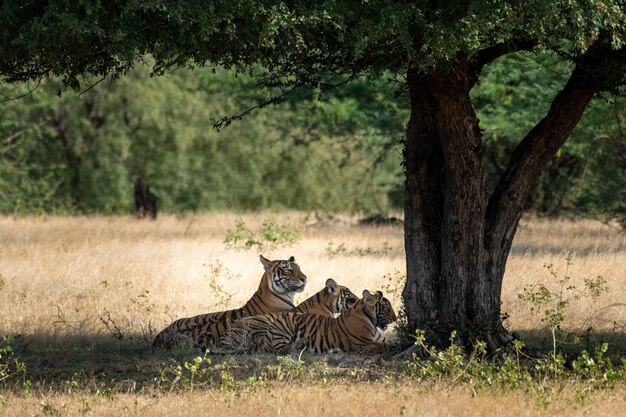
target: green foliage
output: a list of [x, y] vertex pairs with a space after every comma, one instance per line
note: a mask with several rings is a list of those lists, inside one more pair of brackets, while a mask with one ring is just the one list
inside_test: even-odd
[[626, 227], [626, 153], [626, 137], [624, 133], [626, 118], [624, 111], [626, 99], [618, 97], [611, 97], [593, 102], [583, 117], [571, 140], [570, 153], [576, 155], [580, 167], [575, 177], [575, 183], [570, 192], [572, 200], [571, 204], [577, 212], [583, 213], [602, 218], [615, 218], [621, 223], [622, 227]]
[[26, 365], [18, 359], [14, 357], [13, 349], [11, 345], [13, 343], [13, 339], [8, 336], [2, 336], [2, 340], [0, 342], [0, 383], [7, 381], [21, 375], [21, 376], [25, 377], [26, 373]]
[[[423, 74], [443, 71], [461, 55], [472, 65], [488, 47], [526, 44], [538, 55], [513, 56], [491, 66], [474, 98], [488, 141], [488, 188], [492, 190], [519, 138], [541, 118], [572, 65], [589, 65], [582, 56], [592, 45], [603, 58], [602, 64], [589, 69], [588, 80], [594, 91], [607, 93], [608, 103], [591, 109], [572, 139], [552, 161], [532, 199], [533, 209], [546, 213], [570, 212], [617, 217], [624, 222], [624, 135], [606, 122], [611, 104], [618, 110], [620, 101], [610, 95], [623, 95], [626, 30], [623, 0], [612, 0], [399, 2], [386, 0], [361, 2], [356, 8], [353, 1], [297, 2], [237, 0], [206, 5], [193, 1], [157, 1], [81, 2], [23, 0], [0, 5], [0, 75], [3, 81], [36, 83], [0, 87], [2, 97], [25, 97], [3, 105], [0, 120], [0, 212], [129, 212], [133, 179], [140, 174], [158, 195], [161, 208], [171, 210], [288, 208], [363, 211], [386, 211], [390, 206], [401, 207], [402, 174], [397, 151], [409, 113], [403, 96], [406, 70], [410, 67]], [[282, 113], [259, 111], [254, 118], [244, 118], [221, 135], [207, 130], [207, 120], [225, 125], [247, 113], [246, 109], [285, 102]], [[89, 86], [79, 99], [56, 98], [57, 92]], [[139, 61], [147, 64], [153, 74], [170, 77], [148, 81], [145, 66], [133, 69]], [[207, 66], [213, 70], [192, 72], [180, 68]], [[255, 78], [268, 89], [257, 89]]]
[[[166, 211], [284, 208], [379, 212], [402, 205], [403, 186], [399, 147], [408, 114], [398, 101], [386, 97], [385, 79], [359, 79], [337, 90], [316, 96], [304, 95], [284, 103], [281, 112], [261, 111], [218, 133], [206, 127], [207, 120], [247, 108], [266, 93], [249, 77], [234, 78], [226, 71], [176, 71], [167, 78], [149, 79], [145, 68], [139, 67], [115, 83], [101, 83], [78, 98], [71, 94], [55, 97], [60, 81], [48, 80], [25, 98], [1, 104], [0, 137], [0, 211], [13, 213], [74, 212], [130, 213], [134, 178], [140, 174], [158, 196], [160, 207]], [[626, 183], [623, 136], [619, 127], [624, 125], [623, 99], [613, 98], [592, 103], [572, 137], [550, 163], [531, 198], [532, 210], [548, 214], [566, 213], [623, 218]], [[541, 118], [555, 93], [562, 87], [571, 65], [548, 55], [527, 55], [504, 58], [487, 67], [479, 85], [472, 92], [487, 146], [487, 189], [493, 189], [519, 139]], [[28, 91], [25, 85], [0, 85], [1, 94], [13, 97]]]
[[415, 341], [419, 354], [414, 353], [412, 359], [406, 362], [408, 372], [415, 377], [426, 380], [436, 380], [441, 383], [466, 385], [474, 391], [489, 389], [504, 390], [519, 389], [536, 395], [539, 403], [546, 403], [561, 395], [565, 384], [574, 388], [576, 398], [584, 399], [584, 395], [596, 390], [612, 388], [626, 376], [626, 364], [619, 366], [614, 365], [610, 358], [604, 357], [609, 345], [603, 344], [597, 347], [593, 355], [584, 350], [569, 362], [560, 354], [556, 357], [534, 357], [528, 354], [523, 342], [515, 340], [509, 348], [497, 356], [488, 358], [486, 354], [486, 344], [478, 339], [469, 353], [457, 344], [455, 332], [451, 334], [449, 347], [439, 350], [427, 344], [424, 330], [416, 330]]
[[385, 284], [382, 284], [380, 288], [386, 296], [400, 295], [406, 281], [406, 275], [397, 270], [392, 273], [387, 273], [382, 277], [381, 281], [385, 282]]
[[527, 349], [523, 341], [517, 340], [496, 355], [488, 357], [485, 343], [479, 339], [475, 340], [470, 351], [458, 342], [456, 331], [449, 336], [449, 348], [438, 349], [428, 344], [425, 331], [418, 329], [414, 335], [417, 352], [407, 364], [409, 372], [420, 379], [435, 379], [453, 384], [460, 383], [471, 386], [473, 390], [490, 388], [519, 389], [535, 394], [541, 403], [547, 402], [567, 384], [574, 387], [578, 399], [583, 400], [588, 393], [598, 389], [612, 388], [626, 376], [626, 361], [621, 365], [615, 365], [610, 357], [605, 356], [608, 350], [608, 343], [599, 343], [591, 354], [585, 348], [574, 354], [561, 351], [564, 344], [569, 342], [570, 348], [579, 344], [579, 338], [567, 339], [568, 333], [561, 327], [567, 318], [568, 310], [572, 302], [586, 298], [596, 299], [608, 290], [605, 280], [601, 277], [584, 279], [584, 287], [579, 289], [571, 281], [568, 271], [573, 262], [567, 258], [565, 274], [559, 274], [551, 263], [545, 265], [552, 279], [549, 285], [539, 283], [525, 287], [519, 298], [529, 303], [533, 312], [541, 314], [541, 320], [550, 330], [552, 338], [552, 348], [548, 356]]
[[[307, 372], [304, 361], [299, 358], [295, 358], [289, 354], [285, 356], [277, 356], [278, 365], [276, 367], [276, 378], [279, 380], [288, 380], [297, 379], [302, 376]], [[270, 372], [272, 369], [270, 367]]]
[[[375, 1], [360, 3], [356, 9], [352, 1], [303, 1], [293, 5], [278, 1], [262, 2], [247, 0], [212, 3], [208, 6], [187, 0], [174, 3], [161, 0], [146, 3], [130, 1], [115, 2], [74, 2], [52, 1], [42, 4], [36, 0], [4, 3], [0, 9], [0, 73], [10, 80], [31, 80], [47, 74], [62, 75], [66, 85], [77, 89], [82, 75], [124, 75], [139, 56], [148, 53], [154, 57], [153, 71], [159, 74], [174, 66], [209, 64], [249, 72], [254, 62], [279, 69], [278, 74], [290, 77], [299, 84], [324, 85], [324, 75], [361, 73], [372, 75], [388, 70], [403, 70], [408, 60], [426, 70], [453, 60], [460, 52], [471, 55], [483, 46], [512, 39], [535, 39], [540, 46], [570, 55], [582, 52], [602, 33], [609, 33], [612, 47], [619, 48], [624, 44], [623, 3], [618, 0], [588, 1], [468, 1], [450, 1], [443, 3]], [[291, 80], [269, 77], [268, 82], [284, 84]]]
[[194, 390], [212, 383], [215, 371], [212, 367], [212, 362], [210, 358], [205, 355], [195, 357], [190, 361], [183, 361], [182, 363], [172, 360], [168, 363], [161, 366], [157, 380], [157, 383], [160, 388], [168, 387], [171, 391], [174, 387], [180, 387], [193, 393]]
[[426, 344], [425, 332], [417, 329], [415, 337], [415, 344], [423, 349], [424, 352], [431, 358], [433, 362], [413, 361], [408, 364], [410, 370], [420, 377], [432, 377], [444, 375], [449, 376], [462, 376], [465, 369], [475, 362], [477, 354], [484, 359], [486, 352], [485, 345], [482, 341], [475, 345], [475, 350], [469, 358], [466, 357], [462, 347], [456, 344], [456, 332], [452, 332], [450, 336], [450, 347], [444, 350], [438, 350], [431, 347]]
[[241, 218], [237, 220], [235, 230], [229, 229], [227, 231], [224, 243], [229, 248], [244, 250], [249, 250], [256, 247], [258, 251], [271, 250], [281, 246], [291, 246], [296, 243], [300, 238], [301, 232], [298, 226], [291, 224], [279, 224], [272, 216], [264, 220], [260, 228], [255, 231], [249, 229]]
[[220, 373], [221, 380], [220, 383], [220, 391], [234, 394], [235, 396], [239, 396], [240, 390], [239, 386], [236, 380], [231, 373], [225, 370]]
[[[115, 83], [100, 83], [79, 98], [69, 93], [60, 98], [55, 95], [61, 84], [58, 80], [47, 80], [25, 98], [1, 104], [0, 210], [4, 212], [87, 212], [122, 213], [130, 211], [134, 178], [140, 174], [158, 195], [160, 207], [166, 210], [293, 208], [379, 212], [402, 206], [402, 183], [399, 148], [409, 111], [388, 97], [390, 74], [371, 80], [359, 79], [335, 91], [293, 97], [277, 112], [261, 111], [218, 133], [207, 129], [206, 122], [253, 105], [272, 92], [258, 87], [253, 78], [220, 71], [176, 71], [167, 78], [149, 79], [145, 67], [139, 67]], [[623, 217], [626, 183], [623, 137], [619, 127], [624, 122], [619, 97], [593, 103], [572, 138], [551, 162], [533, 194], [532, 209], [553, 215], [562, 212]], [[518, 140], [541, 118], [555, 93], [562, 87], [571, 65], [550, 55], [527, 55], [504, 58], [487, 67], [479, 85], [473, 91], [473, 99], [485, 133], [488, 166], [487, 187], [492, 190]], [[0, 93], [10, 98], [28, 92], [28, 85], [0, 85]]]
[[361, 247], [357, 246], [353, 248], [349, 248], [343, 243], [339, 243], [336, 247], [334, 241], [329, 241], [325, 249], [327, 255], [331, 257], [340, 256], [387, 256], [393, 248], [389, 246], [388, 242], [383, 242], [382, 247], [380, 248], [365, 247]]
[[[311, 374], [311, 368], [303, 360], [289, 356], [279, 356], [263, 361], [257, 358], [241, 358], [215, 359], [216, 364], [206, 354], [202, 356], [194, 356], [191, 360], [183, 359], [179, 361], [172, 359], [158, 365], [158, 376], [156, 380], [159, 390], [170, 391], [177, 389], [188, 391], [210, 388], [216, 388], [225, 393], [238, 397], [246, 387], [254, 391], [260, 388], [269, 388], [273, 382], [302, 380], [306, 376]], [[258, 369], [253, 369], [251, 373], [249, 367], [243, 363], [252, 361]]]
[[[490, 70], [498, 82], [483, 81], [484, 91], [476, 94], [477, 107], [488, 133], [493, 172], [499, 170], [519, 136], [541, 117], [571, 64], [586, 65], [580, 58], [590, 45], [602, 44], [603, 64], [591, 70], [589, 79], [596, 91], [624, 93], [624, 4], [621, 0], [583, 1], [449, 1], [444, 3], [379, 1], [361, 3], [355, 9], [353, 1], [283, 3], [242, 0], [201, 5], [194, 1], [108, 2], [23, 1], [2, 3], [0, 10], [0, 76], [7, 81], [39, 82], [40, 88], [32, 92], [34, 85], [0, 86], [2, 97], [26, 96], [4, 106], [1, 120], [0, 211], [122, 212], [129, 211], [132, 179], [141, 174], [157, 193], [161, 207], [170, 210], [282, 208], [383, 211], [392, 203], [402, 206], [397, 191], [402, 185], [397, 148], [409, 109], [388, 97], [403, 90], [404, 75], [409, 65], [423, 73], [439, 71], [463, 55], [471, 62], [487, 47], [528, 42], [543, 55], [518, 58], [523, 69], [509, 63]], [[624, 191], [624, 174], [612, 177], [623, 158], [610, 149], [623, 148], [623, 138], [612, 134], [598, 146], [594, 145], [602, 120], [590, 122], [594, 135], [583, 134], [588, 149], [597, 150], [597, 157], [585, 164], [585, 146], [563, 148], [535, 193], [534, 208], [551, 213], [563, 206], [596, 214], [624, 215], [623, 199], [608, 197]], [[247, 108], [283, 102], [288, 105], [280, 115], [260, 111], [253, 120], [245, 118], [220, 137], [206, 129], [207, 120], [240, 119]], [[76, 100], [53, 96], [68, 87], [78, 89], [81, 85], [94, 86]], [[131, 70], [138, 62], [147, 63], [153, 74], [168, 75], [167, 79], [147, 80], [145, 67]], [[548, 70], [536, 75], [523, 70], [533, 58]], [[169, 68], [212, 66], [213, 70], [194, 73]], [[257, 89], [252, 75], [269, 89]], [[352, 81], [337, 93], [329, 90]], [[522, 98], [511, 98], [516, 91], [523, 91]], [[107, 76], [120, 81], [109, 86]], [[542, 86], [531, 93], [527, 86]], [[495, 174], [487, 180], [493, 188]]]
[[[167, 78], [149, 78], [145, 67], [138, 67], [116, 83], [100, 83], [80, 96], [66, 94], [59, 98], [55, 94], [60, 81], [48, 80], [25, 98], [0, 104], [0, 211], [14, 213], [75, 212], [127, 213], [131, 210], [134, 179], [140, 175], [157, 196], [161, 211], [180, 211], [225, 209], [256, 210], [260, 208], [387, 211], [391, 204], [388, 194], [400, 179], [400, 154], [393, 152], [407, 115], [392, 103], [377, 108], [383, 79], [370, 83], [363, 80], [327, 96], [328, 102], [307, 95], [293, 100], [280, 112], [261, 111], [220, 132], [207, 128], [207, 120], [254, 105], [257, 97], [267, 93], [250, 77], [233, 78], [232, 72], [203, 70], [174, 72]], [[24, 94], [27, 85], [0, 85], [0, 93], [10, 98]], [[339, 113], [343, 115], [327, 125], [327, 121]]]
[[605, 356], [608, 349], [608, 343], [603, 343], [596, 347], [594, 354], [590, 354], [584, 349], [572, 364], [573, 371], [578, 375], [586, 379], [596, 381], [607, 381], [610, 383], [616, 383], [621, 381], [626, 373], [626, 363], [623, 363], [621, 368], [614, 366], [610, 358]]

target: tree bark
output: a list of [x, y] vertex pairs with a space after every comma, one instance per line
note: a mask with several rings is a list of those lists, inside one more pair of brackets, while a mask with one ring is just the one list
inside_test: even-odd
[[486, 283], [485, 256], [483, 245], [485, 210], [483, 147], [477, 118], [469, 98], [471, 83], [466, 62], [461, 60], [452, 69], [420, 77], [415, 70], [409, 70], [408, 79], [411, 95], [411, 117], [408, 125], [405, 152], [406, 176], [405, 211], [405, 241], [407, 257], [407, 284], [403, 294], [408, 322], [411, 331], [418, 327], [435, 327], [444, 330], [484, 327], [489, 323], [492, 308]]
[[441, 145], [436, 133], [434, 108], [428, 106], [435, 99], [428, 95], [426, 88], [428, 81], [425, 77], [418, 76], [416, 70], [409, 70], [408, 75], [411, 103], [411, 111], [404, 151], [405, 177], [405, 247], [407, 267], [407, 280], [403, 293], [405, 311], [411, 332], [431, 320], [436, 319], [437, 313], [437, 302], [440, 283], [439, 279], [441, 267], [440, 262], [444, 180], [443, 157]]
[[412, 332], [418, 328], [432, 329], [440, 338], [456, 329], [466, 343], [477, 337], [487, 341], [490, 349], [495, 350], [512, 340], [502, 324], [500, 298], [506, 262], [523, 208], [541, 171], [570, 135], [595, 91], [586, 87], [584, 71], [576, 67], [569, 81], [555, 99], [547, 115], [528, 134], [516, 148], [504, 173], [487, 204], [485, 189], [484, 147], [477, 117], [472, 106], [469, 93], [476, 80], [475, 67], [461, 56], [456, 63], [441, 71], [431, 71], [426, 75], [421, 75], [413, 68], [407, 74], [411, 103], [411, 115], [407, 130], [404, 154], [406, 175], [405, 194], [405, 243], [407, 258], [407, 281], [403, 294], [408, 330]]

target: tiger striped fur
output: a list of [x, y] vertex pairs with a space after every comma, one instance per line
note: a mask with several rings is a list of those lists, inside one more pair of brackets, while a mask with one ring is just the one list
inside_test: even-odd
[[[347, 287], [338, 285], [334, 280], [329, 278], [326, 282], [324, 288], [301, 303], [292, 311], [301, 314], [305, 313], [322, 315], [323, 316], [332, 317], [343, 312], [352, 306], [358, 301], [358, 297], [350, 291]], [[198, 344], [202, 349], [206, 349], [210, 341], [205, 341], [204, 337], [200, 336], [198, 340]]]
[[321, 354], [337, 349], [356, 352], [383, 352], [386, 347], [384, 338], [378, 329], [385, 330], [389, 324], [396, 321], [397, 317], [388, 299], [379, 291], [372, 295], [369, 291], [365, 290], [362, 298], [351, 308], [340, 314], [337, 318], [320, 316], [315, 314], [299, 314], [292, 312], [271, 313], [266, 315], [249, 317], [233, 324], [223, 340], [223, 347], [233, 352], [251, 352], [262, 351], [280, 354], [288, 354], [296, 342], [307, 348], [310, 352]]
[[298, 313], [318, 314], [324, 316], [333, 317], [351, 307], [358, 301], [358, 297], [346, 287], [337, 284], [335, 280], [328, 278], [324, 288], [298, 305], [294, 311]]
[[[328, 317], [332, 317], [345, 311], [352, 306], [360, 299], [347, 287], [338, 285], [333, 279], [329, 278], [326, 282], [324, 288], [301, 303], [292, 311], [297, 314], [315, 314]], [[228, 331], [219, 345], [223, 345], [230, 332]], [[273, 316], [266, 316], [271, 318]]]
[[209, 313], [176, 320], [158, 334], [154, 339], [153, 346], [158, 347], [168, 347], [189, 339], [198, 346], [205, 349], [212, 343], [219, 345], [220, 340], [231, 323], [244, 317], [267, 313], [291, 310], [295, 308], [293, 301], [295, 294], [304, 290], [307, 278], [301, 271], [293, 256], [286, 260], [278, 260], [270, 261], [261, 255], [260, 260], [263, 265], [265, 272], [262, 277], [259, 287], [252, 297], [241, 308], [218, 312]]

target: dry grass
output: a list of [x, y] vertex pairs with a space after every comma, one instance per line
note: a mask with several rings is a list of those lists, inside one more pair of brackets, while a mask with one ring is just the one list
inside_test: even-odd
[[[560, 277], [566, 274], [572, 277], [572, 283], [581, 289], [584, 285], [583, 279], [601, 276], [607, 281], [610, 291], [594, 301], [588, 298], [573, 302], [567, 315], [566, 326], [573, 330], [583, 331], [591, 326], [595, 331], [623, 333], [626, 329], [626, 287], [623, 282], [626, 277], [626, 233], [596, 221], [589, 220], [576, 222], [568, 221], [545, 221], [523, 222], [518, 230], [507, 266], [503, 291], [503, 309], [511, 315], [510, 324], [514, 330], [529, 330], [537, 328], [540, 324], [537, 316], [531, 314], [527, 304], [518, 300], [517, 295], [523, 291], [524, 286], [538, 282], [549, 284], [554, 282], [544, 265], [552, 263]], [[572, 265], [568, 268], [566, 258], [571, 258]]]
[[467, 389], [432, 386], [425, 387], [412, 383], [397, 387], [376, 383], [357, 384], [305, 385], [286, 386], [276, 390], [264, 391], [262, 395], [253, 392], [237, 396], [217, 392], [183, 393], [156, 396], [140, 395], [119, 395], [113, 400], [95, 396], [86, 396], [79, 400], [75, 396], [53, 394], [43, 395], [37, 398], [11, 398], [11, 408], [0, 406], [0, 416], [12, 417], [19, 415], [54, 415], [54, 410], [64, 416], [92, 415], [103, 416], [121, 416], [125, 415], [142, 416], [241, 416], [245, 415], [264, 416], [335, 416], [339, 414], [346, 417], [379, 416], [460, 416], [464, 417], [535, 416], [579, 416], [610, 417], [622, 415], [626, 402], [626, 390], [620, 389], [598, 395], [595, 401], [579, 404], [554, 403], [543, 405], [534, 402], [524, 395], [516, 393], [501, 395], [489, 393], [473, 393]]
[[[257, 250], [241, 251], [224, 248], [226, 229], [234, 227], [238, 214], [164, 216], [155, 221], [138, 221], [130, 217], [32, 218], [0, 217], [0, 334], [23, 335], [17, 344], [30, 372], [44, 380], [70, 374], [86, 365], [112, 372], [129, 362], [126, 376], [141, 374], [140, 367], [148, 365], [153, 357], [144, 355], [153, 329], [159, 330], [173, 319], [219, 309], [230, 293], [229, 307], [239, 306], [255, 291], [262, 273]], [[284, 386], [266, 392], [261, 399], [252, 394], [236, 400], [217, 390], [192, 394], [160, 395], [155, 398], [138, 394], [118, 395], [115, 402], [91, 395], [84, 397], [96, 415], [147, 414], [189, 415], [230, 413], [267, 415], [281, 412], [302, 415], [306, 407], [317, 407], [314, 415], [332, 414], [331, 403], [345, 396], [356, 406], [342, 409], [348, 414], [370, 414], [371, 407], [383, 407], [381, 415], [397, 415], [404, 404], [408, 415], [493, 415], [514, 410], [520, 415], [578, 413], [589, 409], [565, 403], [540, 409], [524, 405], [528, 399], [523, 393], [500, 398], [485, 393], [475, 397], [462, 388], [421, 390], [419, 386], [384, 388], [365, 382], [344, 386], [320, 386], [313, 382], [308, 386]], [[615, 229], [594, 221], [525, 221], [520, 225], [508, 264], [503, 291], [503, 310], [509, 313], [511, 329], [532, 336], [542, 324], [517, 297], [524, 285], [551, 280], [544, 264], [553, 263], [559, 274], [564, 274], [568, 255], [573, 263], [568, 272], [579, 286], [586, 277], [604, 276], [611, 290], [594, 304], [587, 299], [572, 304], [566, 325], [579, 331], [591, 327], [624, 345], [626, 289], [624, 282], [626, 267], [626, 236]], [[397, 277], [404, 273], [403, 227], [358, 227], [354, 218], [343, 216], [314, 216], [295, 213], [277, 215], [279, 222], [290, 222], [302, 226], [302, 240], [291, 247], [262, 252], [268, 259], [294, 257], [310, 279], [301, 300], [319, 290], [330, 276], [359, 294], [363, 289], [393, 288]], [[82, 403], [77, 395], [40, 392], [36, 398], [10, 395], [5, 406], [0, 405], [0, 415], [12, 415], [16, 409], [30, 415], [43, 412], [41, 402], [49, 402], [64, 415], [78, 414]], [[611, 402], [594, 401], [593, 414], [613, 415], [624, 408], [624, 390], [620, 388]], [[122, 351], [100, 352], [105, 340], [115, 345], [115, 334], [126, 340], [134, 336], [136, 344]], [[258, 227], [268, 213], [243, 215], [250, 228]], [[343, 243], [346, 251], [333, 257], [328, 251], [334, 248]], [[388, 296], [399, 307], [399, 289]], [[223, 294], [209, 288], [212, 281], [222, 286]], [[210, 266], [223, 265], [220, 275], [213, 273]], [[391, 394], [395, 401], [385, 401]]]
[[[1, 293], [2, 311], [0, 324], [8, 333], [41, 334], [75, 333], [75, 329], [53, 322], [59, 306], [66, 320], [83, 332], [102, 332], [106, 330], [97, 319], [105, 310], [135, 324], [152, 322], [160, 329], [174, 318], [201, 313], [216, 308], [215, 304], [220, 302], [208, 288], [211, 272], [210, 266], [220, 261], [234, 278], [220, 283], [225, 291], [233, 295], [230, 307], [238, 306], [245, 302], [257, 288], [263, 271], [256, 249], [247, 252], [226, 249], [223, 243], [227, 228], [233, 228], [238, 216], [224, 214], [186, 217], [163, 216], [156, 222], [139, 222], [130, 218], [77, 218], [25, 219], [2, 218], [0, 222], [3, 251], [0, 268], [5, 287]], [[302, 300], [322, 288], [326, 279], [331, 277], [359, 292], [366, 288], [374, 289], [385, 283], [383, 275], [403, 270], [402, 228], [356, 228], [346, 219], [319, 227], [310, 227], [303, 230], [304, 238], [291, 248], [262, 253], [268, 258], [285, 259], [293, 254], [309, 279]], [[330, 241], [344, 243], [349, 247], [382, 248], [385, 241], [392, 247], [387, 256], [364, 257], [355, 255], [330, 258], [325, 249]], [[155, 305], [148, 314], [132, 302], [130, 298]], [[304, 220], [301, 215], [293, 214], [281, 221], [301, 224]], [[259, 216], [247, 216], [246, 220], [251, 229], [260, 225]]]

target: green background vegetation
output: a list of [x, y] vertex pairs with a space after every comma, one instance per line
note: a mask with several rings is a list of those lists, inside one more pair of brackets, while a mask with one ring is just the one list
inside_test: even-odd
[[[0, 156], [0, 211], [7, 213], [130, 213], [134, 178], [140, 175], [157, 195], [161, 211], [292, 209], [376, 213], [402, 208], [402, 142], [408, 117], [408, 99], [403, 93], [403, 79], [391, 74], [375, 79], [362, 79], [329, 92], [298, 90], [285, 103], [258, 110], [217, 132], [212, 122], [248, 109], [277, 93], [259, 87], [253, 77], [205, 69], [175, 71], [163, 77], [150, 77], [148, 69], [140, 65], [115, 82], [104, 80], [81, 94], [64, 92], [61, 80], [47, 79], [34, 90], [35, 84], [0, 84]], [[528, 208], [541, 214], [613, 217], [626, 221], [626, 141], [623, 130], [625, 99], [608, 96], [594, 101], [567, 143], [552, 160], [540, 180]], [[553, 56], [519, 54], [492, 63], [473, 94], [487, 146], [487, 189], [493, 188], [517, 142], [546, 112], [554, 95], [564, 84], [571, 68]]]

